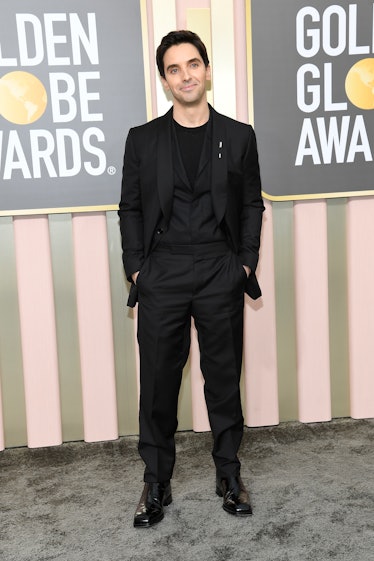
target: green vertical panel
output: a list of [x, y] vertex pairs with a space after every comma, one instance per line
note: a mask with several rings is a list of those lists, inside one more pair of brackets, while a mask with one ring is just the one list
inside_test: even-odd
[[110, 273], [114, 343], [117, 400], [118, 412], [119, 435], [137, 434], [139, 430], [138, 425], [138, 399], [136, 375], [135, 338], [133, 312], [126, 305], [128, 294], [128, 285], [123, 272], [121, 242], [118, 216], [116, 212], [107, 212], [107, 224], [109, 251]]
[[328, 252], [329, 308], [330, 350], [331, 392], [332, 410], [332, 417], [342, 417], [350, 415], [349, 366], [348, 339], [347, 262], [346, 231], [346, 199], [329, 199], [327, 203]]
[[1, 386], [5, 443], [6, 447], [26, 445], [27, 441], [26, 416], [22, 355], [19, 315], [17, 281], [12, 217], [0, 217], [0, 345], [0, 378]]
[[274, 255], [275, 279], [277, 347], [278, 365], [279, 409], [281, 421], [298, 420], [297, 356], [296, 335], [295, 292], [294, 269], [294, 239], [293, 202], [276, 202], [272, 203], [273, 213]]
[[55, 214], [49, 216], [49, 222], [55, 305], [60, 391], [63, 441], [82, 440], [84, 437], [82, 393], [81, 380], [78, 327], [75, 282], [73, 242], [72, 221], [70, 214]]

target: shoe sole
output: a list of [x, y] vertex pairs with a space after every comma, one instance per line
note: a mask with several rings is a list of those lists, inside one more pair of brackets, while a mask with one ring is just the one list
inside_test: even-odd
[[241, 517], [246, 517], [254, 515], [252, 511], [248, 512], [242, 511], [233, 511], [223, 505], [222, 506], [223, 510], [228, 513], [234, 516]]
[[134, 521], [134, 527], [137, 528], [148, 528], [160, 522], [164, 518], [164, 514], [162, 511], [158, 517], [153, 519], [152, 522], [140, 522]]

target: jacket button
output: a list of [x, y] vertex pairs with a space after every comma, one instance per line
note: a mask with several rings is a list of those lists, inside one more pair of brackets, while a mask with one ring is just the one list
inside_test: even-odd
[[162, 228], [158, 228], [156, 232], [157, 235], [159, 235], [163, 233], [163, 229]]

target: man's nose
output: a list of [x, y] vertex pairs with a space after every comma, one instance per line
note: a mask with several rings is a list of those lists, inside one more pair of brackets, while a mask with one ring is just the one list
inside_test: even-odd
[[184, 68], [182, 72], [183, 72], [182, 79], [183, 77], [183, 81], [189, 81], [191, 77], [190, 76], [188, 68]]

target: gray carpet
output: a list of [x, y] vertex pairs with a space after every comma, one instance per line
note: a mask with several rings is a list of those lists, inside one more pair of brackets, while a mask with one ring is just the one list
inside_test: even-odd
[[278, 427], [246, 429], [241, 449], [242, 477], [250, 489], [254, 513], [253, 517], [238, 519], [224, 512], [221, 507], [221, 499], [214, 494], [214, 470], [210, 454], [211, 434], [181, 433], [177, 435], [177, 464], [173, 481], [173, 502], [166, 510], [165, 520], [150, 529], [133, 529], [132, 524], [133, 514], [141, 491], [143, 466], [137, 455], [135, 437], [126, 437], [114, 442], [93, 444], [73, 443], [47, 449], [10, 449], [0, 453], [0, 561], [227, 561], [231, 560], [260, 561], [374, 561], [374, 420], [341, 419], [328, 423], [305, 425], [298, 423], [285, 423]]

